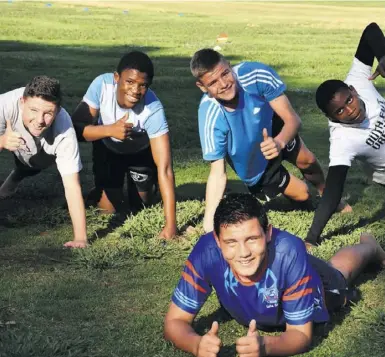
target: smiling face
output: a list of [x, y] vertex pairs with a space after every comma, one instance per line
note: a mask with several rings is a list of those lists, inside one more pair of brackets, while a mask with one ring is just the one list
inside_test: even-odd
[[237, 92], [237, 86], [235, 78], [232, 70], [229, 63], [225, 61], [220, 61], [212, 70], [202, 75], [196, 83], [199, 88], [205, 93], [209, 93], [209, 96], [223, 102], [230, 102], [236, 98]]
[[364, 121], [366, 115], [364, 102], [360, 99], [354, 87], [350, 86], [349, 88], [343, 88], [336, 92], [334, 96], [327, 106], [327, 116], [333, 120], [340, 122], [344, 124], [358, 124]]
[[140, 102], [145, 95], [150, 84], [147, 74], [139, 71], [135, 69], [127, 69], [122, 71], [120, 75], [116, 71], [114, 74], [114, 78], [117, 85], [117, 100], [120, 107], [127, 109], [133, 108], [136, 104]]
[[22, 117], [23, 123], [25, 127], [33, 137], [40, 137], [52, 124], [57, 114], [59, 109], [57, 105], [40, 97], [22, 97], [20, 101], [21, 103]]
[[233, 224], [220, 227], [219, 237], [215, 236], [217, 243], [220, 248], [225, 259], [233, 271], [238, 277], [242, 283], [248, 283], [253, 282], [260, 272], [267, 257], [267, 244], [270, 240], [272, 227], [268, 226], [267, 231], [264, 232], [257, 218], [253, 218], [237, 224]]

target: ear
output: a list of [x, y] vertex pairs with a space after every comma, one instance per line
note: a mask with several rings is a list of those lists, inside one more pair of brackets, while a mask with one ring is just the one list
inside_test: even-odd
[[273, 228], [271, 224], [268, 225], [265, 235], [266, 237], [266, 241], [268, 244], [271, 240], [272, 234], [272, 228]]
[[220, 249], [220, 243], [219, 238], [215, 232], [214, 230], [213, 233], [213, 234], [217, 244]]
[[203, 93], [207, 93], [207, 90], [205, 86], [198, 80], [197, 82], [196, 80], [196, 84], [197, 86]]
[[119, 73], [115, 71], [114, 74], [114, 80], [116, 83], [119, 82], [120, 77]]

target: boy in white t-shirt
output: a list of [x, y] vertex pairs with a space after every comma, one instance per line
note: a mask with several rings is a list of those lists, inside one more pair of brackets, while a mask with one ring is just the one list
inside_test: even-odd
[[61, 100], [60, 84], [57, 80], [46, 76], [36, 76], [26, 87], [19, 88], [0, 95], [0, 151], [6, 149], [12, 152], [15, 158], [15, 168], [10, 174], [0, 188], [0, 198], [10, 197], [16, 190], [20, 182], [26, 177], [35, 175], [55, 162], [62, 178], [67, 202], [74, 230], [74, 240], [66, 243], [65, 247], [82, 248], [87, 246], [86, 220], [85, 209], [79, 179], [79, 172], [82, 167], [76, 135], [69, 114], [60, 106]]
[[174, 179], [168, 126], [162, 104], [150, 88], [154, 74], [153, 62], [144, 52], [134, 51], [126, 54], [121, 58], [115, 72], [102, 74], [94, 79], [72, 117], [74, 125], [80, 140], [92, 141], [93, 147], [93, 169], [95, 184], [94, 194], [98, 207], [106, 212], [111, 213], [128, 208], [123, 199], [123, 189], [125, 177], [128, 176], [129, 188], [129, 209], [135, 210], [152, 201], [152, 197], [158, 183], [164, 206], [166, 224], [159, 236], [167, 239], [173, 237], [176, 233], [176, 215]]
[[[320, 237], [323, 229], [334, 212], [341, 198], [348, 170], [354, 159], [362, 160], [371, 172], [373, 181], [385, 186], [385, 100], [378, 92], [371, 81], [379, 75], [385, 78], [385, 38], [377, 23], [371, 23], [364, 30], [358, 46], [352, 66], [345, 81], [335, 80], [327, 80], [318, 87], [316, 94], [316, 101], [318, 106], [329, 119], [330, 141], [330, 149], [329, 154], [330, 158], [329, 169], [323, 196], [314, 216], [313, 222], [306, 239], [307, 244], [314, 245], [321, 242]], [[371, 75], [371, 71], [375, 56], [379, 63], [375, 72]]]

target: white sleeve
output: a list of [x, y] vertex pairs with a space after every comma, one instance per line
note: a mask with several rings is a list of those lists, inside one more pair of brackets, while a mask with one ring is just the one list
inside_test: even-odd
[[61, 132], [58, 136], [59, 141], [56, 147], [55, 154], [56, 158], [56, 162], [58, 170], [62, 176], [77, 173], [82, 169], [82, 165], [79, 151], [79, 147], [75, 131], [72, 125], [71, 119], [66, 111], [62, 109], [60, 114], [61, 118], [56, 119], [61, 119], [62, 123], [60, 130]]
[[375, 89], [373, 82], [368, 79], [371, 74], [371, 66], [366, 65], [356, 58], [354, 58], [352, 65], [348, 74], [345, 81], [349, 85], [353, 85], [356, 89], [358, 91], [363, 88], [367, 89], [371, 89], [371, 88]]
[[351, 142], [343, 134], [339, 132], [338, 128], [330, 128], [330, 138], [329, 163], [329, 167], [342, 165], [351, 167], [350, 166], [356, 155], [355, 151]]

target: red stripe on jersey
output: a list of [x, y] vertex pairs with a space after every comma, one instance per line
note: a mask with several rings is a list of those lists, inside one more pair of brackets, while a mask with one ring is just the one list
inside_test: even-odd
[[313, 291], [312, 287], [307, 289], [304, 289], [298, 292], [294, 293], [289, 296], [284, 296], [282, 297], [282, 301], [289, 301], [298, 299], [303, 297], [307, 295], [312, 293]]
[[202, 287], [199, 284], [195, 283], [194, 279], [190, 275], [185, 272], [182, 272], [182, 276], [186, 282], [187, 282], [191, 285], [197, 290], [203, 293], [207, 293], [207, 291]]
[[289, 288], [285, 290], [284, 295], [288, 295], [289, 294], [293, 291], [298, 287], [301, 285], [305, 284], [310, 281], [311, 277], [309, 276], [307, 276], [301, 279]]
[[191, 262], [187, 260], [185, 264], [191, 271], [195, 276], [203, 280], [200, 276], [196, 271]]

